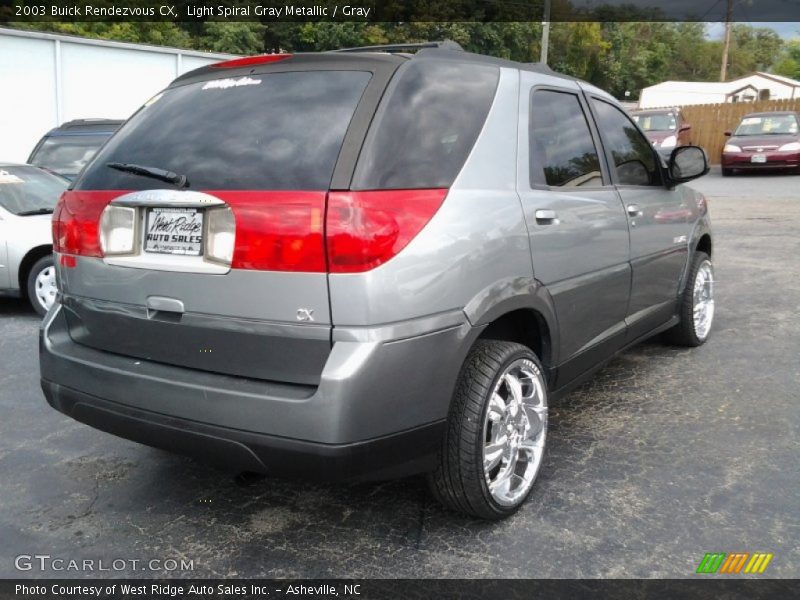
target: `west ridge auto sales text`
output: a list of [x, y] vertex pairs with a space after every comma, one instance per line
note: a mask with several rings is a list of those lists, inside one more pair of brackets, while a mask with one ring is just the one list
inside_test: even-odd
[[[199, 595], [197, 596], [268, 595], [272, 592], [277, 592], [287, 596], [299, 595], [340, 596], [336, 585], [326, 584], [300, 585], [284, 584], [279, 589], [255, 584], [237, 585], [226, 583], [211, 585], [144, 584], [140, 585], [120, 584], [96, 585], [66, 584], [61, 583], [49, 585], [34, 585], [16, 584], [15, 595], [29, 595], [78, 596], [100, 597], [120, 593], [126, 596], [156, 596], [177, 597]], [[343, 586], [343, 594], [351, 596], [361, 594], [361, 586], [357, 584]]]

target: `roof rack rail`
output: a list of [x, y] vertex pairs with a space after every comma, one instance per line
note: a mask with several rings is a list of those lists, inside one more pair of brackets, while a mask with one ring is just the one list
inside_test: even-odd
[[440, 41], [434, 41], [418, 43], [394, 44], [357, 47], [332, 50], [328, 52], [350, 52], [354, 53], [363, 52], [378, 52], [397, 53], [404, 52], [408, 50], [417, 50], [433, 48], [463, 51], [463, 47], [459, 44], [451, 40], [444, 40]]

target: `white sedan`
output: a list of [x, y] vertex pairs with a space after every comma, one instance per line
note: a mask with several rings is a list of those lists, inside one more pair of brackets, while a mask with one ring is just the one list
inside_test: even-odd
[[53, 303], [56, 293], [55, 270], [53, 266], [51, 221], [54, 208], [59, 197], [69, 184], [67, 180], [34, 166], [0, 163], [0, 296], [27, 297], [36, 311], [43, 316]]

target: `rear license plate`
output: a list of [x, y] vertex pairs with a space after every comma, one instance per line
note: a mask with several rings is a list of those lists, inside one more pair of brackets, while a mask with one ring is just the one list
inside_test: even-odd
[[751, 157], [751, 163], [760, 163], [762, 164], [767, 162], [767, 158], [766, 155], [760, 154], [756, 154]]
[[196, 256], [201, 255], [202, 247], [203, 223], [203, 213], [193, 208], [154, 208], [147, 211], [144, 251], [150, 253]]

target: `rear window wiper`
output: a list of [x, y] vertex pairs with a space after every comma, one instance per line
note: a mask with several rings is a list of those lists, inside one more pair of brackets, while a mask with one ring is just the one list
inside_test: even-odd
[[46, 214], [51, 214], [55, 211], [53, 208], [39, 208], [25, 211], [21, 211], [16, 213], [17, 216], [28, 216]]
[[129, 163], [110, 162], [105, 165], [113, 169], [124, 172], [151, 178], [175, 185], [181, 188], [188, 187], [189, 183], [185, 175], [178, 174], [171, 171], [152, 167]]

